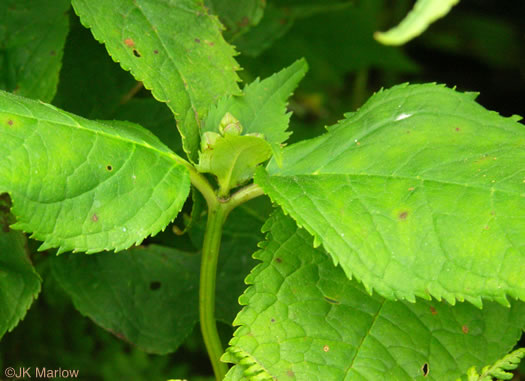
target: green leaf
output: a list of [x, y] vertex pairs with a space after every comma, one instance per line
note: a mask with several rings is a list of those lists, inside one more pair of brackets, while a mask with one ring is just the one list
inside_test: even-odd
[[280, 153], [280, 144], [286, 141], [291, 133], [287, 131], [290, 115], [287, 111], [287, 102], [300, 81], [306, 73], [308, 66], [304, 59], [300, 59], [293, 64], [260, 82], [258, 78], [243, 89], [243, 96], [224, 97], [219, 102], [209, 113], [202, 131], [210, 131], [217, 132], [221, 120], [228, 111], [239, 120], [245, 133], [261, 133], [271, 145], [274, 155]]
[[3, 0], [0, 5], [0, 88], [24, 96], [51, 102], [56, 91], [65, 41], [68, 30], [68, 18], [69, 0], [58, 0], [54, 1], [42, 0]]
[[266, 241], [254, 257], [264, 262], [255, 268], [246, 280], [250, 286], [239, 300], [245, 306], [234, 322], [239, 327], [230, 343], [229, 354], [224, 358], [239, 362], [253, 377], [229, 377], [233, 379], [263, 380], [267, 378], [283, 380], [414, 380], [418, 379], [449, 380], [461, 375], [471, 364], [484, 364], [500, 357], [508, 351], [518, 340], [525, 322], [525, 303], [515, 302], [510, 309], [488, 301], [482, 311], [467, 303], [459, 303], [455, 306], [435, 301], [419, 301], [415, 304], [389, 301], [377, 296], [370, 296], [363, 287], [354, 280], [349, 280], [341, 269], [333, 266], [332, 260], [321, 248], [313, 249], [311, 236], [304, 230], [298, 228], [293, 220], [279, 212], [272, 215], [265, 226], [269, 233]]
[[208, 108], [223, 95], [240, 93], [237, 84], [238, 78], [236, 72], [238, 65], [233, 58], [235, 50], [225, 42], [221, 34], [221, 25], [215, 16], [210, 16], [200, 0], [182, 0], [175, 2], [162, 2], [151, 0], [73, 0], [73, 5], [83, 24], [91, 29], [96, 39], [105, 44], [110, 54], [126, 70], [130, 70], [136, 79], [143, 82], [145, 87], [151, 90], [157, 100], [166, 102], [175, 115], [185, 150], [191, 160], [196, 160], [199, 146], [199, 128]]
[[189, 254], [165, 247], [152, 245], [144, 248], [135, 248], [119, 254], [102, 253], [89, 256], [77, 255], [56, 256], [53, 261], [53, 273], [63, 288], [72, 298], [75, 306], [80, 312], [117, 336], [136, 345], [147, 352], [163, 354], [174, 352], [191, 332], [198, 319], [198, 283], [200, 256], [195, 254]]
[[[199, 162], [197, 168], [200, 172], [206, 173], [210, 173], [216, 176], [219, 186], [219, 197], [227, 197], [231, 189], [238, 187], [253, 178], [256, 166], [268, 160], [271, 156], [271, 147], [264, 138], [256, 136], [236, 135], [226, 134], [222, 136], [212, 133], [208, 133], [204, 136], [203, 143], [208, 144], [204, 150], [199, 154]], [[208, 136], [212, 136], [213, 142], [207, 143]]]
[[135, 124], [122, 122], [112, 126], [105, 123], [90, 121], [62, 111], [52, 106], [0, 92], [0, 192], [8, 192], [13, 200], [13, 212], [18, 222], [12, 227], [33, 233], [32, 237], [44, 242], [40, 249], [58, 247], [60, 252], [71, 250], [91, 253], [103, 250], [122, 250], [142, 241], [146, 237], [157, 233], [177, 216], [189, 192], [189, 174], [182, 159], [174, 154], [148, 131]]
[[209, 8], [210, 13], [217, 15], [226, 28], [223, 34], [228, 42], [236, 39], [235, 38], [245, 33], [253, 26], [257, 25], [263, 16], [266, 5], [266, 0], [245, 0], [241, 2], [234, 0], [204, 0], [205, 5]]
[[468, 377], [468, 381], [492, 381], [494, 377], [498, 380], [509, 380], [513, 379], [513, 374], [507, 371], [516, 369], [518, 366], [522, 358], [525, 357], [525, 348], [519, 348], [494, 363], [494, 365], [484, 367], [481, 375], [478, 374], [475, 367], [470, 368], [467, 373]]
[[507, 304], [506, 295], [525, 300], [525, 279], [521, 271], [525, 266], [525, 180], [525, 129], [517, 117], [505, 118], [486, 110], [474, 101], [475, 94], [461, 93], [433, 84], [403, 85], [376, 94], [357, 112], [352, 114], [318, 138], [292, 145], [284, 150], [282, 169], [272, 160], [266, 172], [262, 167], [256, 174], [255, 179], [270, 197], [315, 237], [316, 245], [322, 244], [349, 277], [355, 276], [369, 290], [374, 289], [384, 297], [415, 300], [414, 296], [444, 298], [452, 304], [458, 299], [481, 305], [481, 297]]
[[385, 32], [376, 32], [374, 36], [376, 40], [386, 45], [401, 45], [418, 36], [424, 32], [430, 24], [447, 14], [453, 6], [457, 4], [460, 0], [417, 0], [414, 7], [399, 25]]
[[11, 206], [9, 198], [5, 194], [0, 196], [0, 338], [7, 332], [11, 331], [22, 320], [33, 301], [39, 293], [41, 288], [41, 283], [40, 278], [29, 259], [27, 249], [27, 241], [24, 235], [20, 232], [14, 231], [10, 229], [9, 225], [13, 223], [14, 219], [9, 212]]

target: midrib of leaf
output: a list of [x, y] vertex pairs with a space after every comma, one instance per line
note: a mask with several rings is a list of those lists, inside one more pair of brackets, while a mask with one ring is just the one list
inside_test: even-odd
[[234, 170], [239, 159], [239, 156], [248, 148], [244, 148], [244, 146], [242, 150], [236, 149], [235, 152], [234, 160], [232, 160], [232, 164], [233, 163], [229, 168], [227, 176], [227, 180], [226, 184], [230, 184], [233, 171]]
[[[167, 157], [180, 164], [189, 165], [186, 161], [170, 151], [167, 147], [168, 152], [159, 149], [145, 142], [136, 141], [122, 136], [118, 134], [114, 135], [106, 132], [105, 131], [95, 130], [84, 127], [68, 115], [55, 108], [51, 107], [47, 104], [43, 103], [40, 104], [55, 111], [59, 111], [61, 115], [66, 117], [71, 120], [74, 124], [69, 124], [59, 121], [36, 117], [30, 111], [30, 115], [18, 113], [10, 110], [9, 113], [13, 115], [36, 120], [38, 122], [46, 122], [51, 124], [60, 125], [65, 127], [74, 128], [88, 132], [98, 136], [99, 135], [111, 139], [131, 144], [136, 146], [140, 146], [154, 151], [160, 155]], [[101, 121], [96, 121], [99, 123], [104, 125], [109, 128], [114, 128]], [[25, 108], [25, 106], [17, 102], [21, 106]], [[36, 132], [37, 129], [33, 130]]]
[[[338, 149], [329, 156], [330, 159], [320, 167], [311, 173], [314, 174], [338, 159], [341, 155], [349, 153], [348, 151], [357, 148], [352, 148], [355, 142], [350, 139], [350, 140], [339, 145]], [[393, 122], [391, 120], [387, 120], [376, 124], [363, 134], [353, 136], [353, 138], [359, 141], [377, 132], [385, 127], [392, 127], [388, 125]], [[414, 117], [416, 114], [419, 115], [453, 116], [459, 118], [465, 119], [465, 120], [478, 123], [478, 120], [468, 118], [463, 115], [454, 114], [442, 112], [438, 113], [426, 112], [413, 112], [410, 117]], [[279, 173], [269, 173], [273, 176], [286, 176], [299, 174], [303, 173], [294, 173], [294, 171], [287, 171], [285, 169]], [[312, 144], [312, 147], [310, 151], [305, 151], [304, 156], [306, 156], [319, 149], [319, 146]], [[512, 132], [515, 136], [518, 132], [514, 129], [505, 129], [506, 132]], [[489, 124], [479, 123], [485, 127], [499, 128]], [[323, 140], [326, 136], [321, 136], [316, 139]], [[335, 125], [333, 129], [339, 128], [339, 125]], [[353, 124], [357, 123], [360, 119], [356, 119]], [[329, 174], [331, 173], [324, 172], [322, 174]], [[466, 157], [461, 157], [462, 161]], [[440, 163], [440, 165], [447, 164], [445, 163]], [[447, 163], [455, 162], [454, 160]], [[498, 152], [499, 150], [490, 152]], [[338, 174], [335, 171], [333, 174]], [[314, 141], [313, 139], [308, 142]]]
[[[291, 175], [271, 174], [272, 177], [291, 177], [295, 182], [294, 176], [308, 177], [317, 178], [315, 177], [332, 176], [359, 177], [373, 177], [390, 179], [411, 180], [419, 182], [421, 187], [424, 182], [434, 183], [438, 184], [449, 185], [486, 191], [490, 189], [491, 195], [496, 192], [504, 193], [515, 196], [520, 196], [524, 197], [524, 194], [505, 189], [499, 189], [494, 187], [486, 188], [482, 186], [478, 186], [471, 184], [453, 182], [440, 179], [427, 178], [420, 176], [402, 176], [398, 175], [376, 174], [349, 173], [328, 172], [330, 173], [314, 174], [303, 174]], [[517, 172], [515, 174], [525, 171], [525, 169]], [[274, 188], [277, 192], [279, 190]]]
[[386, 300], [384, 299], [383, 299], [380, 304], [380, 305], [375, 314], [366, 335], [363, 336], [359, 344], [356, 348], [355, 354], [354, 355], [348, 366], [345, 370], [344, 375], [345, 373], [345, 380], [349, 373], [352, 369], [355, 361], [358, 356], [360, 349], [366, 340], [370, 335], [370, 333], [374, 326], [379, 316], [384, 305]]

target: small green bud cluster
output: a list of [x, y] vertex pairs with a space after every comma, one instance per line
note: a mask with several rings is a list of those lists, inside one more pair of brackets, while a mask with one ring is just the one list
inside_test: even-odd
[[[224, 136], [239, 136], [242, 134], [243, 128], [239, 120], [228, 111], [221, 120], [219, 127], [219, 133], [214, 132], [210, 131], [203, 133], [201, 141], [201, 151], [209, 150], [213, 148], [219, 138]], [[251, 136], [259, 138], [264, 139], [264, 135], [260, 133], [249, 133], [244, 136]]]

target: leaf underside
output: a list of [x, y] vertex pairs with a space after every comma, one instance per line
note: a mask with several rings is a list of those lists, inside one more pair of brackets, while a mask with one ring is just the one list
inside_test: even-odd
[[375, 94], [358, 112], [351, 114], [321, 137], [292, 145], [284, 150], [282, 168], [271, 160], [266, 171], [260, 168], [255, 178], [269, 196], [314, 236], [316, 245], [322, 244], [347, 275], [362, 281], [367, 290], [373, 290], [390, 299], [443, 298], [453, 304], [457, 300], [467, 300], [481, 307], [481, 297], [507, 304], [506, 295], [525, 300], [525, 213], [525, 129], [517, 117], [505, 118], [484, 109], [474, 101], [474, 94], [457, 92], [438, 85], [403, 85]]
[[14, 218], [9, 214], [10, 204], [6, 195], [0, 195], [0, 338], [7, 332], [11, 331], [24, 317], [30, 306], [39, 293], [41, 288], [41, 283], [40, 278], [29, 260], [27, 249], [27, 240], [23, 233], [9, 229], [9, 225], [13, 222]]
[[78, 255], [66, 255], [53, 258], [52, 267], [54, 276], [72, 299], [76, 308], [84, 315], [122, 339], [132, 343], [150, 353], [165, 354], [175, 351], [192, 331], [198, 319], [198, 280], [200, 255], [184, 253], [174, 249], [155, 245], [144, 247], [134, 248], [118, 254], [101, 253], [88, 256]]
[[221, 34], [222, 27], [216, 16], [210, 16], [200, 0], [184, 0], [173, 2], [146, 0], [73, 0], [72, 3], [83, 24], [91, 29], [93, 34], [98, 41], [104, 43], [110, 55], [126, 70], [130, 70], [136, 79], [143, 82], [146, 88], [151, 90], [156, 99], [166, 103], [174, 113], [179, 131], [182, 135], [184, 148], [190, 159], [196, 161], [199, 144], [199, 130], [201, 121], [210, 105], [226, 94], [239, 94], [237, 73], [238, 65], [233, 58], [235, 50], [225, 42]]
[[180, 159], [148, 131], [133, 123], [123, 122], [109, 124], [87, 120], [62, 111], [52, 106], [0, 92], [0, 150], [0, 192], [9, 192], [13, 201], [13, 214], [18, 218], [14, 228], [33, 233], [32, 237], [44, 242], [40, 250], [55, 247], [61, 252], [72, 250], [91, 253], [104, 250], [123, 250], [162, 230], [179, 212], [189, 192], [190, 183], [188, 170], [180, 164]]
[[417, 0], [415, 6], [404, 19], [395, 27], [385, 32], [376, 32], [374, 36], [376, 40], [386, 45], [401, 45], [407, 42], [423, 33], [431, 23], [444, 16], [449, 12], [451, 8], [459, 2], [459, 0]]
[[23, 96], [50, 102], [53, 98], [57, 87], [64, 46], [69, 25], [67, 11], [69, 7], [70, 0], [3, 0], [0, 5], [0, 88]]
[[241, 364], [242, 372], [236, 366], [230, 371], [229, 380], [263, 380], [267, 379], [327, 381], [334, 380], [449, 380], [461, 375], [473, 364], [482, 365], [491, 362], [505, 354], [518, 340], [525, 322], [525, 303], [515, 302], [510, 309], [489, 301], [481, 311], [467, 302], [451, 306], [445, 302], [423, 301], [416, 303], [387, 301], [379, 296], [371, 296], [354, 280], [349, 280], [340, 268], [334, 267], [328, 255], [321, 249], [312, 248], [312, 238], [305, 230], [298, 228], [292, 219], [278, 212], [272, 215], [265, 226], [269, 232], [268, 237], [254, 257], [264, 262], [255, 268], [246, 280], [250, 286], [239, 300], [245, 306], [233, 324], [239, 326], [223, 359]]

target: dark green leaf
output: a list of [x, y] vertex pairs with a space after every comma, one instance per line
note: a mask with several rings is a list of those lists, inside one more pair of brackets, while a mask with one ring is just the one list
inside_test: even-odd
[[154, 245], [142, 248], [135, 248], [119, 254], [102, 253], [88, 256], [70, 254], [58, 257], [53, 260], [53, 273], [63, 288], [72, 298], [76, 308], [83, 314], [89, 317], [99, 325], [121, 338], [134, 344], [148, 352], [163, 354], [175, 351], [191, 332], [198, 319], [198, 280], [200, 256], [181, 252], [170, 248]]
[[0, 88], [24, 96], [49, 102], [53, 99], [57, 86], [64, 45], [68, 29], [68, 18], [67, 11], [70, 4], [70, 0], [3, 0], [0, 5]]
[[159, 138], [167, 146], [176, 153], [182, 156], [184, 152], [182, 148], [182, 143], [181, 138], [177, 131], [175, 122], [173, 115], [165, 105], [151, 98], [136, 98], [118, 106], [112, 116], [116, 119], [123, 120], [127, 120], [131, 122], [136, 123], [146, 128]]
[[257, 25], [263, 16], [266, 4], [266, 0], [244, 0], [240, 2], [236, 0], [205, 0], [205, 5], [209, 8], [210, 13], [218, 15], [221, 21], [226, 28], [224, 35], [227, 41], [231, 41], [233, 40], [247, 31], [253, 26]]
[[[115, 110], [137, 84], [134, 78], [127, 72], [123, 71], [119, 64], [111, 59], [103, 45], [94, 40], [89, 30], [83, 27], [76, 16], [72, 18], [70, 33], [66, 41], [63, 61], [57, 93], [53, 101], [54, 106], [87, 118], [109, 119], [114, 118], [118, 119], [114, 114]], [[169, 115], [173, 118], [171, 111]]]
[[8, 196], [4, 194], [0, 196], [0, 338], [7, 332], [12, 330], [25, 316], [27, 311], [40, 291], [41, 287], [41, 282], [39, 276], [33, 267], [29, 259], [27, 249], [27, 241], [25, 237], [22, 233], [10, 229], [10, 224], [14, 223], [14, 219], [9, 212], [11, 206]]

